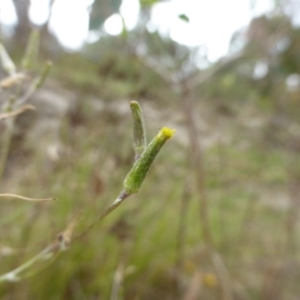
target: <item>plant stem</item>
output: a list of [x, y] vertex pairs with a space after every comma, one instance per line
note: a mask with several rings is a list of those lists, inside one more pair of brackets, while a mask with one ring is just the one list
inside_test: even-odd
[[49, 258], [49, 254], [54, 252], [54, 251], [59, 249], [60, 247], [58, 243], [55, 243], [47, 247], [42, 251], [28, 261], [23, 264], [15, 269], [7, 273], [0, 276], [0, 282], [7, 281], [17, 281], [21, 278], [18, 275], [22, 272], [27, 269], [35, 263], [40, 260], [48, 259]]
[[[181, 201], [180, 207], [179, 220], [177, 236], [177, 250], [176, 248], [177, 253], [176, 262], [176, 266], [178, 274], [183, 274], [182, 273], [183, 271], [183, 267], [185, 259], [185, 247], [187, 231], [187, 216], [189, 205], [191, 201], [191, 192], [190, 187], [188, 183], [187, 184], [188, 180], [184, 183], [184, 188]], [[179, 299], [183, 298], [182, 297], [183, 286], [182, 281], [179, 275], [177, 278], [178, 300]]]
[[2, 179], [5, 168], [11, 143], [12, 136], [13, 132], [14, 124], [14, 118], [11, 118], [7, 120], [7, 128], [5, 133], [3, 142], [3, 146], [0, 159], [0, 182]]
[[101, 221], [119, 206], [129, 195], [124, 191], [123, 190], [120, 194], [112, 204], [100, 215], [81, 233], [72, 240], [74, 241], [80, 238], [84, 235], [91, 229], [99, 222]]

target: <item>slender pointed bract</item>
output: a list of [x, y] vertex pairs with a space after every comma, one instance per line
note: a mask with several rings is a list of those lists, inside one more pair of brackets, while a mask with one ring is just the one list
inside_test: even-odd
[[146, 135], [144, 122], [142, 110], [138, 102], [134, 101], [130, 101], [130, 105], [132, 113], [133, 123], [133, 146], [135, 154], [135, 160], [137, 160], [145, 150], [147, 146]]
[[134, 165], [127, 175], [125, 179], [123, 184], [125, 193], [129, 195], [138, 192], [139, 189], [151, 165], [159, 151], [166, 141], [172, 137], [175, 131], [165, 127], [163, 127], [156, 136], [150, 143], [146, 149]]
[[0, 57], [1, 63], [3, 67], [4, 70], [10, 75], [14, 75], [16, 72], [16, 67], [12, 60], [11, 59], [4, 46], [0, 43]]
[[28, 43], [26, 47], [25, 53], [21, 63], [22, 67], [26, 70], [28, 70], [32, 67], [36, 60], [39, 47], [39, 37], [40, 39], [39, 31], [35, 29], [31, 32]]
[[47, 61], [46, 63], [43, 71], [39, 78], [37, 80], [35, 84], [35, 88], [38, 89], [42, 87], [51, 69], [53, 65], [54, 64], [50, 61]]

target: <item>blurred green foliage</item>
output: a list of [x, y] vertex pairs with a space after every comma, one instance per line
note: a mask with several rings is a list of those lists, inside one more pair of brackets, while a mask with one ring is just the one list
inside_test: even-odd
[[[29, 207], [19, 203], [1, 203], [1, 244], [13, 246], [22, 251], [12, 256], [2, 257], [0, 269], [3, 273], [30, 257], [55, 237], [77, 209], [81, 209], [85, 217], [76, 230], [80, 231], [104, 209], [118, 193], [133, 160], [130, 113], [123, 109], [131, 99], [141, 100], [151, 137], [161, 125], [174, 126], [177, 130], [173, 145], [167, 145], [159, 159], [161, 163], [154, 166], [140, 192], [130, 200], [105, 222], [74, 243], [69, 250], [37, 275], [15, 284], [0, 285], [0, 295], [4, 299], [106, 299], [110, 297], [115, 272], [122, 257], [123, 242], [129, 247], [123, 289], [123, 299], [176, 299], [180, 291], [185, 297], [196, 277], [203, 285], [195, 299], [222, 299], [222, 289], [218, 277], [216, 285], [208, 286], [199, 274], [216, 274], [211, 262], [203, 258], [205, 252], [200, 221], [197, 187], [187, 159], [191, 155], [184, 118], [176, 90], [181, 88], [180, 84], [193, 82], [193, 88], [188, 96], [192, 98], [199, 140], [203, 147], [206, 192], [209, 203], [209, 222], [214, 242], [229, 272], [235, 299], [296, 299], [300, 293], [298, 223], [299, 181], [300, 175], [299, 88], [290, 89], [287, 84], [288, 76], [300, 73], [299, 50], [299, 31], [284, 14], [256, 17], [247, 29], [236, 33], [231, 45], [231, 54], [239, 52], [238, 58], [226, 64], [221, 60], [203, 70], [197, 68], [198, 59], [205, 61], [205, 55], [199, 57], [196, 49], [189, 49], [161, 36], [157, 32], [149, 33], [140, 29], [129, 33], [126, 37], [103, 37], [97, 42], [84, 48], [80, 54], [65, 54], [57, 59], [52, 78], [71, 90], [79, 100], [76, 106], [63, 118], [58, 134], [63, 149], [57, 162], [49, 159], [40, 145], [25, 145], [31, 150], [24, 161], [11, 156], [11, 166], [7, 171], [2, 189], [12, 187], [25, 194], [52, 195], [61, 199], [56, 203]], [[178, 267], [178, 230], [184, 201], [187, 201], [186, 231], [182, 269]], [[127, 228], [125, 243], [120, 237], [119, 227]], [[201, 85], [201, 79], [213, 70], [213, 75]], [[104, 106], [98, 111], [93, 104], [95, 99]], [[173, 87], [165, 80], [170, 78], [179, 83]], [[26, 149], [20, 145], [20, 153]]]

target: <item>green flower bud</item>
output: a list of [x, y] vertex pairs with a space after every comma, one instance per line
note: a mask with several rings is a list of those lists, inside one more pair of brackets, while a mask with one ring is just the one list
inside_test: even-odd
[[160, 131], [154, 139], [150, 143], [146, 149], [130, 170], [125, 179], [123, 184], [125, 193], [129, 195], [138, 192], [139, 189], [151, 165], [159, 151], [166, 141], [172, 137], [175, 131], [165, 127], [160, 130]]
[[135, 154], [135, 160], [137, 160], [145, 150], [147, 146], [146, 136], [142, 110], [138, 102], [134, 101], [131, 101], [130, 105], [132, 113], [133, 123], [133, 146]]

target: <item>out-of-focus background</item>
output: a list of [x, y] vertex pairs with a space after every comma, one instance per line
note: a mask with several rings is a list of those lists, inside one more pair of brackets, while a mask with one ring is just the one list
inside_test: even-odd
[[[0, 97], [2, 113], [17, 98], [36, 106], [37, 111], [26, 111], [11, 122], [9, 118], [0, 122], [1, 142], [0, 167], [1, 193], [13, 193], [31, 197], [57, 197], [59, 201], [33, 204], [14, 200], [1, 200], [0, 219], [0, 276], [23, 264], [53, 241], [58, 233], [64, 230], [80, 210], [81, 216], [74, 231], [76, 237], [113, 201], [122, 189], [122, 181], [133, 164], [132, 125], [129, 102], [138, 100], [143, 109], [149, 141], [164, 125], [176, 129], [176, 133], [160, 152], [139, 192], [128, 199], [110, 216], [73, 242], [69, 249], [50, 262], [40, 262], [24, 273], [20, 282], [0, 282], [0, 299], [146, 299], [226, 299], [297, 300], [300, 294], [299, 216], [300, 198], [300, 0], [230, 0], [226, 1], [178, 0], [0, 0], [1, 41], [17, 68], [18, 79], [7, 84], [7, 66], [0, 69]], [[26, 92], [34, 79], [41, 73], [47, 60], [53, 61], [53, 68], [43, 87], [26, 97]], [[31, 56], [30, 66], [24, 62], [24, 55]]]

